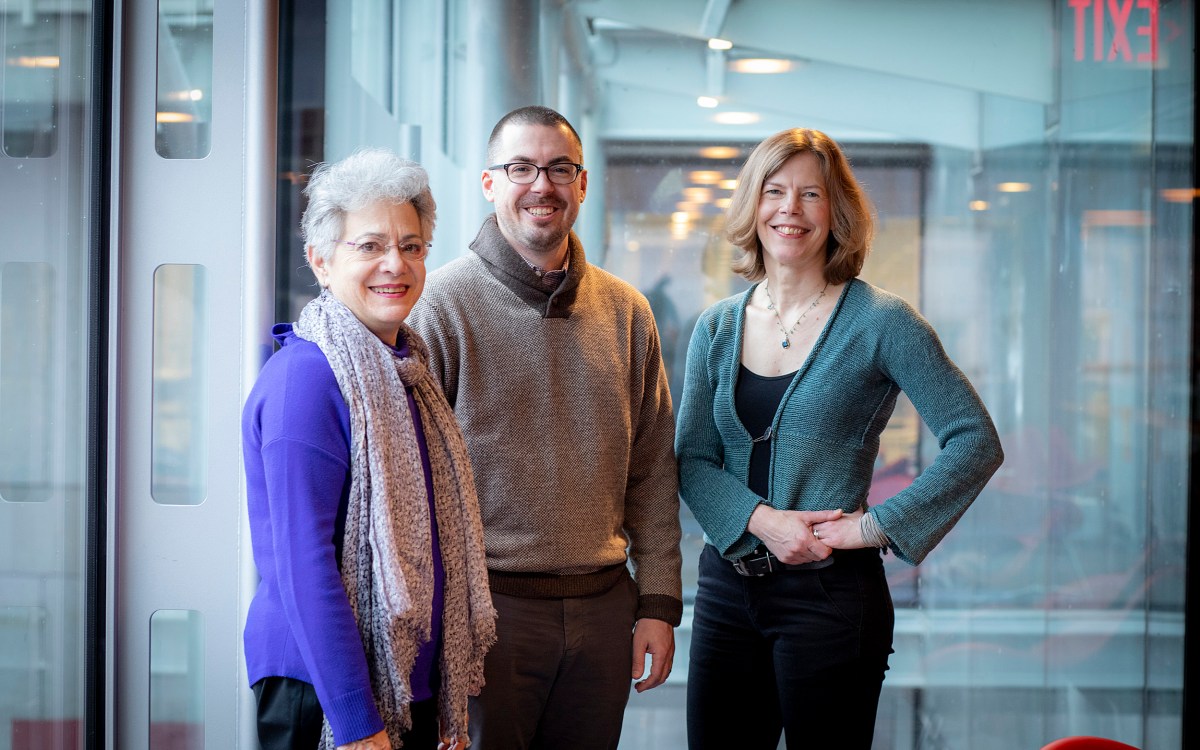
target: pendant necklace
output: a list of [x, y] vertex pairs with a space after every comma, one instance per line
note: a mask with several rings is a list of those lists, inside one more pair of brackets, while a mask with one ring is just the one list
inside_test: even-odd
[[804, 311], [790, 328], [785, 329], [782, 320], [770, 294], [768, 280], [763, 287], [768, 299], [768, 309], [774, 313], [778, 327], [783, 336], [781, 343], [781, 347], [785, 349], [791, 347], [790, 336], [794, 332], [801, 322], [811, 310], [815, 308], [824, 296], [829, 285], [828, 281], [810, 305]]

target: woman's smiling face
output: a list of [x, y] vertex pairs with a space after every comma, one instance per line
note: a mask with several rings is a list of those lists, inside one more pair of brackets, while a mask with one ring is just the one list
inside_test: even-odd
[[[342, 235], [329, 259], [324, 258], [309, 247], [309, 261], [319, 281], [369, 329], [385, 343], [395, 346], [400, 326], [412, 309], [423, 290], [426, 273], [424, 260], [406, 259], [400, 248], [410, 245], [423, 246], [429, 239], [423, 236], [419, 216], [413, 205], [378, 202], [346, 214]], [[374, 249], [367, 243], [375, 243]]]
[[823, 173], [817, 155], [807, 151], [793, 155], [775, 172], [766, 178], [760, 192], [757, 216], [757, 233], [765, 255], [764, 262], [769, 262], [769, 258], [782, 265], [794, 265], [798, 263], [816, 262], [824, 266], [831, 225], [830, 203]]

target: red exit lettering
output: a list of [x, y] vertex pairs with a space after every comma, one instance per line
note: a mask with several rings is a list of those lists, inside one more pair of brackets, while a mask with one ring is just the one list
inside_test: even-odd
[[[1096, 61], [1115, 61], [1119, 54], [1123, 61], [1158, 62], [1159, 22], [1159, 0], [1069, 0], [1069, 5], [1074, 11], [1074, 60], [1079, 61], [1084, 60], [1088, 35], [1092, 42], [1092, 59]], [[1127, 30], [1131, 22], [1143, 24], [1134, 28], [1135, 35], [1146, 37], [1145, 43], [1138, 41], [1139, 51], [1134, 54]], [[1105, 40], [1105, 22], [1111, 22], [1112, 32], [1111, 40]], [[1091, 34], [1086, 34], [1090, 12]]]

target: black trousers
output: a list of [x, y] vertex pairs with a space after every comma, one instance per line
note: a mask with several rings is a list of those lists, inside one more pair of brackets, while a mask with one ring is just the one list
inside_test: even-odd
[[834, 565], [814, 570], [776, 572], [760, 577], [743, 577], [708, 544], [701, 554], [691, 639], [687, 708], [688, 739], [691, 750], [742, 748], [746, 750], [775, 750], [782, 730], [789, 748], [834, 747], [849, 750], [870, 750], [878, 702], [892, 644], [894, 612], [878, 550], [836, 551]]
[[[312, 684], [285, 677], [267, 677], [252, 685], [257, 701], [257, 724], [261, 750], [315, 750], [319, 745], [324, 716]], [[436, 698], [411, 704], [413, 727], [402, 735], [403, 748], [415, 750], [435, 750], [439, 741]]]

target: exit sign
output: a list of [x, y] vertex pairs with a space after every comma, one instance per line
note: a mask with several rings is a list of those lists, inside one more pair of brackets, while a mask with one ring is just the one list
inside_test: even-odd
[[1068, 4], [1074, 15], [1074, 60], [1081, 61], [1090, 54], [1093, 61], [1136, 61], [1140, 63], [1155, 63], [1159, 59], [1159, 0], [1069, 0]]

